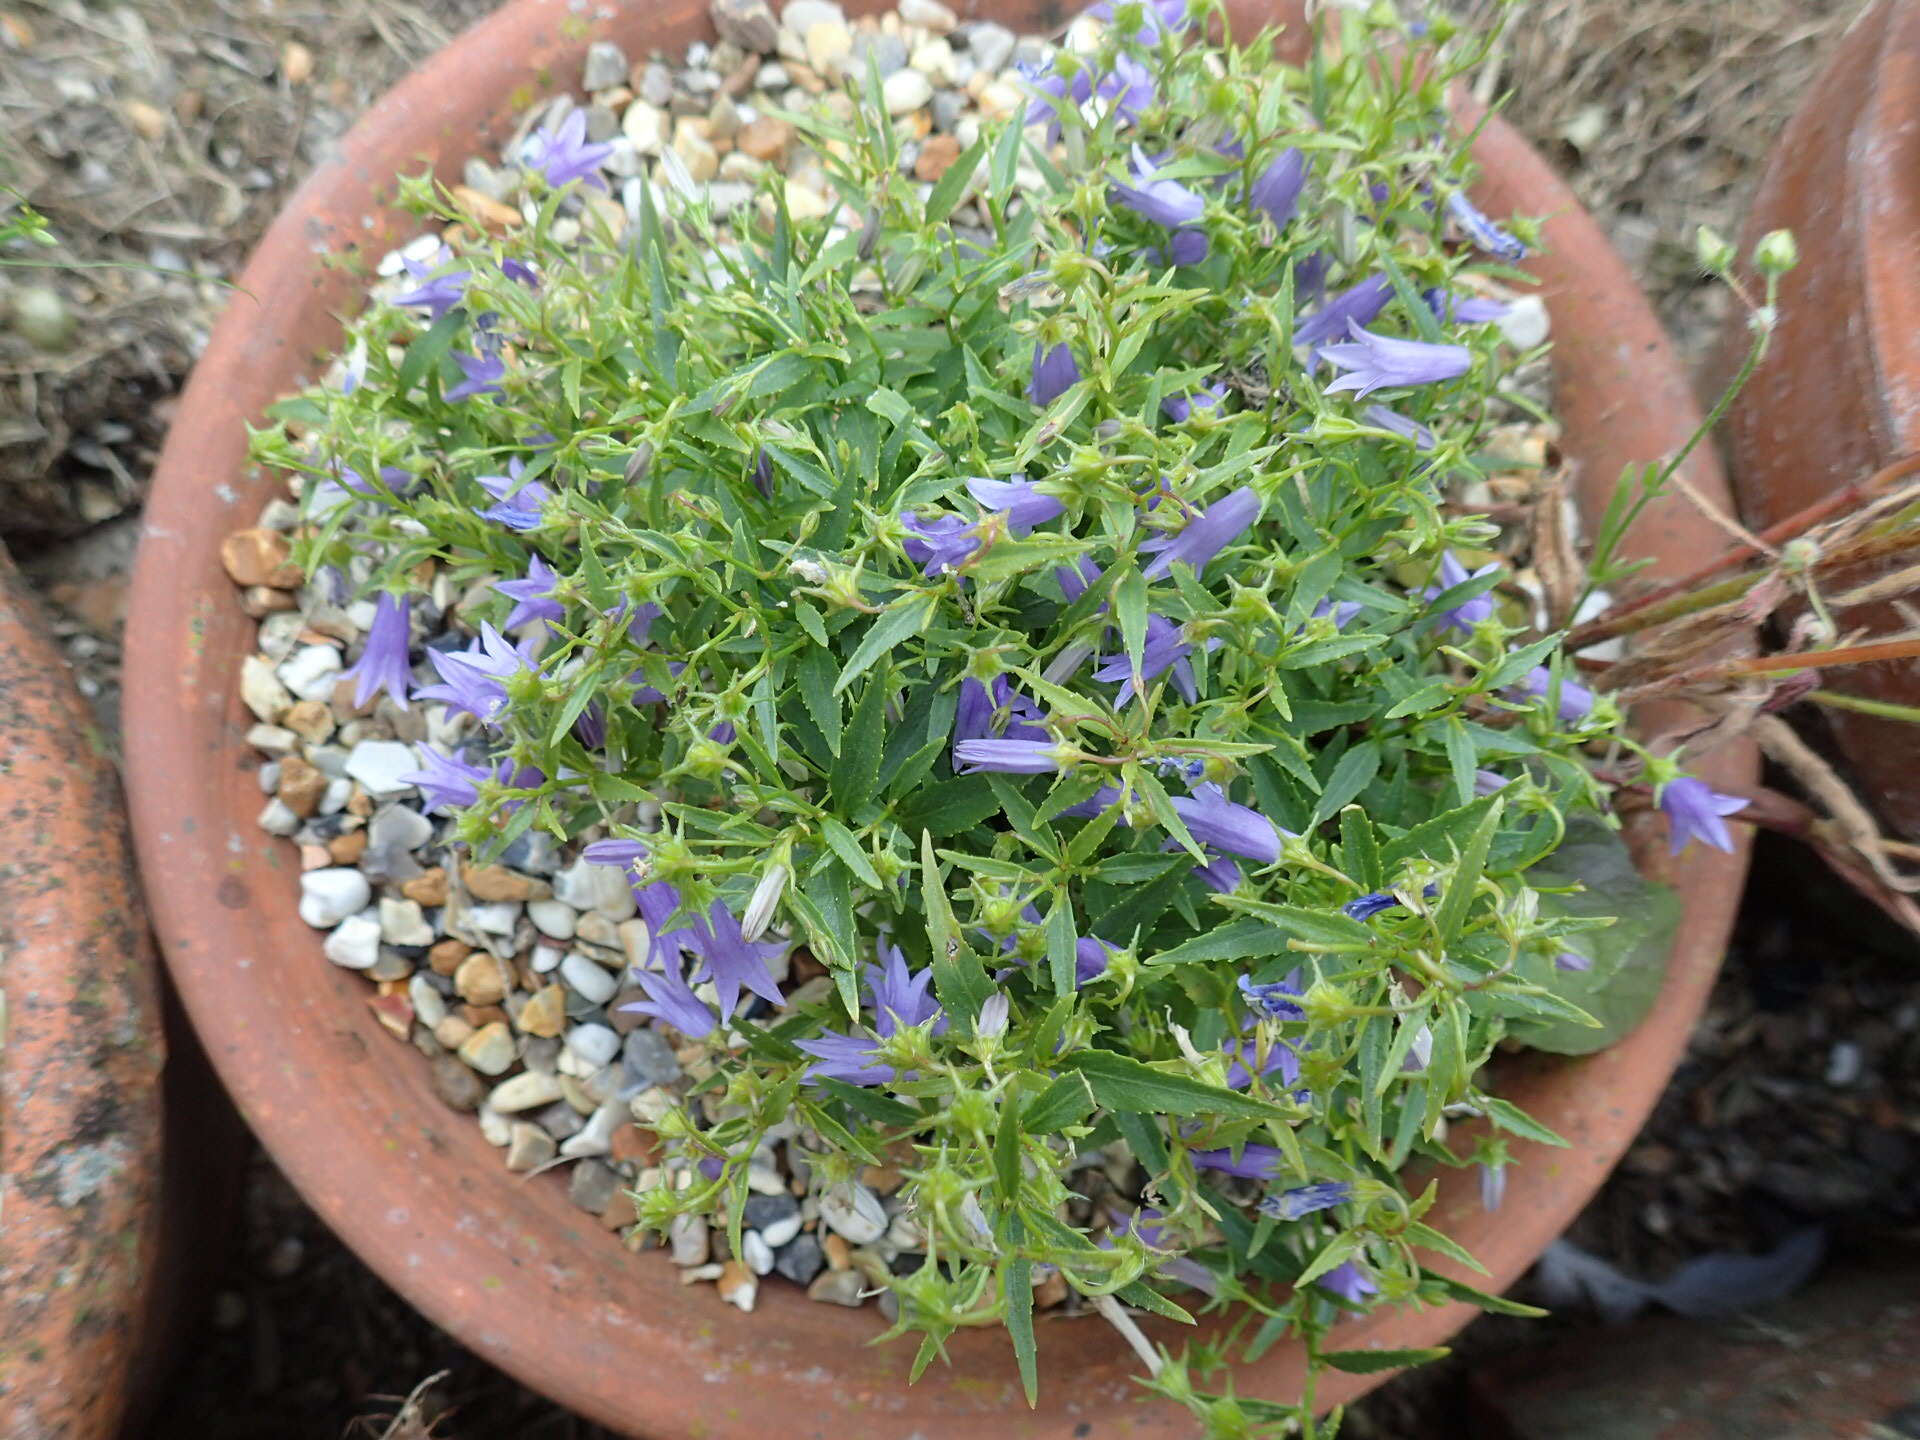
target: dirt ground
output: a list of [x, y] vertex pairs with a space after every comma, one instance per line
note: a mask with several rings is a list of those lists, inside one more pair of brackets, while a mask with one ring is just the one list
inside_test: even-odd
[[[490, 6], [487, 0], [123, 0], [0, 0], [0, 178], [49, 216], [76, 268], [9, 273], [0, 290], [53, 286], [72, 321], [72, 340], [47, 351], [0, 327], [0, 536], [49, 600], [81, 683], [109, 719], [117, 718], [118, 630], [142, 492], [182, 380], [245, 253], [290, 188], [375, 95]], [[1703, 1252], [1758, 1252], [1810, 1222], [1859, 1244], [1920, 1228], [1920, 1043], [1911, 942], [1883, 928], [1785, 845], [1764, 841], [1741, 929], [1709, 1015], [1652, 1125], [1571, 1237], [1631, 1274], [1654, 1279]], [[1859, 8], [1858, 0], [1535, 0], [1522, 6], [1482, 87], [1573, 178], [1694, 358], [1711, 342], [1723, 309], [1693, 267], [1693, 228], [1705, 222], [1732, 233], [1769, 143], [1785, 129], [1802, 88]], [[263, 1157], [253, 1159], [241, 1225], [179, 1377], [153, 1433], [171, 1440], [377, 1436], [587, 1440], [605, 1433], [545, 1403], [462, 1350], [405, 1306], [325, 1231]], [[1577, 1309], [1545, 1324], [1476, 1326], [1456, 1360], [1384, 1387], [1352, 1417], [1351, 1433], [1367, 1440], [1447, 1440], [1475, 1358], [1595, 1323]], [[1502, 9], [1502, 0], [1450, 0], [1468, 18]], [[401, 1399], [443, 1371], [410, 1407]]]

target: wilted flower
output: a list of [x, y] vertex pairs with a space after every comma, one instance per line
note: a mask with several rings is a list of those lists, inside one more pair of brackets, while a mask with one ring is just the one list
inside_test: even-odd
[[741, 929], [744, 940], [757, 941], [767, 928], [785, 891], [790, 875], [787, 865], [776, 863], [768, 868], [759, 879], [741, 920]]
[[1671, 853], [1677, 855], [1694, 839], [1727, 853], [1732, 853], [1735, 845], [1723, 818], [1748, 808], [1750, 800], [1717, 792], [1698, 778], [1683, 775], [1668, 781], [1661, 791], [1658, 803], [1669, 819], [1671, 838]]
[[1252, 488], [1243, 486], [1217, 501], [1206, 510], [1193, 516], [1178, 534], [1157, 536], [1140, 544], [1141, 551], [1158, 552], [1142, 573], [1150, 581], [1166, 576], [1175, 562], [1187, 563], [1197, 572], [1205, 567], [1221, 550], [1244, 534], [1259, 516], [1262, 506], [1259, 495]]
[[1010, 1002], [1004, 991], [996, 991], [982, 1003], [975, 1019], [975, 1034], [982, 1038], [996, 1038], [1006, 1033], [1010, 1015]]
[[1473, 353], [1465, 347], [1391, 338], [1365, 330], [1356, 321], [1347, 322], [1351, 343], [1322, 346], [1319, 354], [1346, 372], [1326, 387], [1329, 394], [1352, 390], [1360, 399], [1382, 388], [1429, 384], [1465, 375], [1470, 366]]
[[550, 186], [557, 188], [576, 180], [583, 180], [593, 188], [606, 189], [605, 181], [598, 174], [599, 167], [614, 151], [612, 143], [587, 143], [587, 118], [584, 108], [574, 107], [555, 129], [540, 128], [530, 139], [527, 146], [525, 164], [540, 171]]
[[410, 598], [383, 592], [376, 601], [375, 614], [367, 633], [361, 657], [340, 678], [356, 680], [354, 703], [357, 708], [364, 707], [383, 689], [403, 711], [408, 709], [410, 624]]
[[1267, 1196], [1257, 1207], [1262, 1214], [1285, 1221], [1296, 1221], [1306, 1216], [1347, 1202], [1352, 1197], [1352, 1186], [1349, 1182], [1334, 1181], [1315, 1183]]
[[1528, 252], [1525, 244], [1495, 223], [1475, 206], [1462, 190], [1454, 190], [1444, 203], [1448, 213], [1480, 250], [1514, 264], [1525, 258]]
[[1080, 380], [1081, 373], [1068, 344], [1061, 343], [1050, 346], [1040, 344], [1036, 346], [1033, 357], [1031, 378], [1027, 391], [1028, 397], [1035, 405], [1046, 406]]
[[551, 598], [559, 576], [539, 554], [530, 556], [526, 573], [523, 579], [507, 581], [496, 580], [493, 588], [515, 601], [515, 606], [501, 627], [509, 632], [535, 620], [558, 621], [565, 617], [564, 605]]

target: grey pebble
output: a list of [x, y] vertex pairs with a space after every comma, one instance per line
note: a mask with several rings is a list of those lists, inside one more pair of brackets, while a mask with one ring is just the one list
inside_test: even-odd
[[662, 1036], [649, 1028], [640, 1028], [627, 1033], [622, 1052], [623, 1078], [636, 1089], [670, 1085], [681, 1078], [682, 1070], [672, 1048]]
[[808, 1286], [826, 1266], [820, 1241], [813, 1234], [800, 1234], [787, 1245], [778, 1248], [775, 1259], [775, 1271], [798, 1285]]
[[625, 53], [616, 45], [607, 41], [596, 41], [589, 46], [583, 68], [582, 87], [590, 93], [611, 89], [626, 82], [629, 66]]
[[597, 1215], [605, 1211], [620, 1190], [620, 1177], [614, 1169], [597, 1159], [588, 1159], [580, 1162], [574, 1168], [569, 1187], [569, 1196], [573, 1203], [581, 1209]]
[[451, 1054], [443, 1054], [431, 1062], [430, 1073], [435, 1092], [445, 1104], [458, 1111], [469, 1112], [478, 1109], [486, 1093], [486, 1087], [477, 1074]]
[[586, 1120], [563, 1099], [544, 1108], [535, 1117], [543, 1129], [557, 1141], [569, 1139], [580, 1131]]
[[990, 21], [976, 23], [965, 28], [965, 40], [975, 62], [982, 70], [995, 73], [1003, 69], [1013, 54], [1017, 41], [1015, 34], [1006, 27]]
[[557, 1148], [555, 1141], [541, 1126], [525, 1121], [516, 1121], [511, 1124], [505, 1164], [510, 1171], [521, 1173], [533, 1170], [555, 1158]]

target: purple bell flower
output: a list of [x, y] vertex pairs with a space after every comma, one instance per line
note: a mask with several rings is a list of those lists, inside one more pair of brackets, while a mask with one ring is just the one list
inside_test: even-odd
[[710, 1008], [696, 997], [684, 976], [678, 957], [673, 955], [661, 969], [635, 969], [630, 973], [646, 994], [646, 1000], [630, 1001], [617, 1007], [620, 1012], [642, 1014], [667, 1025], [690, 1038], [705, 1038], [717, 1028], [715, 1017]]
[[722, 902], [715, 901], [705, 919], [696, 919], [692, 928], [692, 948], [704, 958], [704, 966], [694, 979], [711, 979], [715, 985], [721, 1020], [729, 1020], [736, 1007], [742, 987], [778, 1006], [786, 1002], [772, 976], [769, 963], [772, 956], [782, 953], [786, 947], [774, 942], [746, 942], [739, 920]]
[[1285, 229], [1297, 212], [1308, 167], [1306, 159], [1297, 149], [1287, 148], [1253, 182], [1249, 195], [1251, 205], [1268, 216], [1277, 229]]
[[524, 464], [517, 456], [509, 460], [509, 473], [505, 476], [476, 476], [477, 483], [499, 503], [478, 512], [482, 517], [521, 532], [533, 530], [541, 524], [543, 507], [554, 493], [538, 480], [523, 481]]
[[443, 397], [449, 404], [482, 395], [502, 393], [503, 388], [498, 382], [504, 378], [506, 371], [505, 361], [496, 354], [486, 353], [475, 355], [454, 353], [452, 357], [465, 376], [464, 380], [446, 391]]
[[1037, 406], [1047, 406], [1081, 379], [1081, 373], [1068, 344], [1061, 343], [1051, 346], [1037, 345], [1033, 355], [1031, 378], [1027, 390], [1028, 399]]
[[463, 301], [465, 288], [471, 277], [471, 271], [463, 269], [435, 275], [433, 271], [437, 262], [423, 264], [404, 256], [402, 262], [410, 277], [419, 282], [414, 289], [394, 297], [392, 304], [401, 307], [426, 309], [429, 321], [437, 321]]
[[1668, 782], [1661, 791], [1658, 804], [1668, 817], [1671, 835], [1671, 854], [1679, 855], [1694, 838], [1726, 853], [1733, 853], [1733, 840], [1723, 817], [1735, 814], [1749, 806], [1750, 800], [1717, 792], [1703, 781], [1691, 776], [1681, 776]]
[[1118, 947], [1094, 937], [1079, 937], [1076, 941], [1076, 958], [1075, 975], [1076, 985], [1085, 985], [1105, 973], [1111, 956], [1116, 953]]
[[1038, 490], [1036, 482], [1025, 480], [999, 480], [973, 476], [965, 481], [969, 494], [981, 507], [1006, 515], [1010, 533], [1017, 537], [1025, 535], [1035, 527], [1063, 514], [1065, 507], [1061, 501]]
[[1316, 1283], [1327, 1290], [1354, 1305], [1361, 1305], [1367, 1297], [1378, 1293], [1378, 1287], [1355, 1261], [1346, 1261], [1321, 1276]]
[[1346, 372], [1326, 387], [1328, 394], [1351, 391], [1362, 399], [1382, 388], [1422, 385], [1457, 378], [1468, 371], [1473, 354], [1465, 347], [1391, 338], [1365, 330], [1355, 321], [1347, 322], [1351, 343], [1323, 346], [1319, 354]]
[[1336, 602], [1328, 600], [1320, 602], [1309, 615], [1311, 619], [1332, 618], [1335, 630], [1341, 630], [1362, 612], [1363, 606], [1357, 602]]
[[[1439, 623], [1457, 630], [1469, 635], [1477, 625], [1494, 615], [1495, 601], [1490, 591], [1474, 597], [1440, 614]], [[1442, 554], [1439, 570], [1439, 583], [1424, 592], [1426, 598], [1431, 599], [1468, 581], [1496, 573], [1501, 569], [1497, 563], [1490, 563], [1470, 573], [1450, 551]]]
[[1402, 902], [1390, 892], [1371, 892], [1341, 906], [1344, 914], [1357, 921], [1365, 921], [1386, 910], [1400, 907]]
[[1564, 972], [1577, 973], [1590, 971], [1593, 964], [1592, 959], [1575, 951], [1564, 950], [1556, 954], [1554, 961], [1555, 969]]
[[[1569, 677], [1561, 677], [1557, 712], [1559, 720], [1565, 724], [1577, 724], [1589, 717], [1595, 702], [1594, 692]], [[1545, 700], [1552, 687], [1552, 672], [1547, 666], [1533, 668], [1512, 691], [1516, 697], [1531, 700]]]
[[1250, 487], [1243, 486], [1217, 501], [1206, 510], [1193, 516], [1177, 535], [1156, 537], [1142, 543], [1141, 550], [1158, 552], [1142, 573], [1149, 582], [1169, 574], [1173, 562], [1186, 563], [1198, 572], [1227, 545], [1232, 543], [1248, 530], [1259, 516], [1262, 506], [1259, 495]]
[[367, 633], [361, 657], [340, 678], [356, 680], [354, 703], [357, 708], [364, 707], [383, 689], [403, 711], [409, 709], [408, 691], [411, 677], [408, 657], [410, 640], [410, 600], [406, 597], [383, 593], [376, 600], [375, 615]]
[[1215, 381], [1189, 395], [1165, 397], [1161, 403], [1162, 412], [1174, 423], [1186, 422], [1197, 411], [1214, 411], [1224, 402], [1228, 392], [1224, 381]]
[[1495, 223], [1475, 206], [1463, 191], [1456, 190], [1449, 195], [1445, 203], [1446, 212], [1469, 237], [1477, 248], [1511, 264], [1524, 260], [1528, 252], [1526, 245], [1516, 237]]
[[1479, 324], [1496, 322], [1505, 317], [1511, 307], [1503, 302], [1483, 297], [1458, 295], [1436, 288], [1431, 288], [1422, 292], [1422, 298], [1438, 320], [1444, 323]]
[[[1241, 870], [1231, 858], [1209, 851], [1208, 864], [1194, 866], [1190, 873], [1201, 881], [1209, 890], [1222, 894], [1230, 894], [1238, 888], [1243, 878]], [[1179, 848], [1175, 842], [1169, 841], [1167, 848], [1174, 849]]]
[[1159, 167], [1136, 144], [1132, 149], [1131, 172], [1134, 184], [1113, 183], [1109, 191], [1117, 201], [1146, 219], [1169, 229], [1192, 225], [1204, 213], [1205, 203], [1199, 194], [1177, 181], [1155, 179]]
[[417, 698], [442, 700], [452, 708], [469, 712], [489, 726], [496, 726], [507, 701], [504, 678], [531, 667], [529, 649], [513, 647], [491, 624], [483, 624], [480, 648], [450, 653], [430, 649], [427, 656], [444, 683], [419, 689]]
[[924, 566], [923, 573], [930, 578], [946, 570], [956, 570], [980, 548], [981, 540], [973, 524], [956, 515], [940, 514], [926, 520], [909, 512], [901, 516], [901, 523], [913, 534], [903, 542], [903, 549], [910, 558]]
[[984, 739], [957, 742], [954, 748], [954, 758], [959, 774], [986, 772], [1022, 774], [1054, 773], [1060, 769], [1064, 758], [1061, 751], [1068, 748], [1049, 740], [1013, 739]]
[[806, 1079], [829, 1078], [860, 1086], [890, 1083], [897, 1078], [894, 1069], [875, 1060], [877, 1040], [891, 1037], [900, 1028], [912, 1028], [933, 1020], [931, 1034], [943, 1034], [949, 1025], [937, 1002], [928, 993], [933, 976], [930, 968], [913, 974], [897, 946], [881, 945], [883, 967], [867, 966], [865, 974], [873, 1037], [828, 1031], [815, 1039], [795, 1042], [798, 1048], [815, 1057], [818, 1063], [809, 1068]]
[[1280, 1088], [1289, 1089], [1297, 1084], [1299, 1077], [1299, 1058], [1291, 1044], [1278, 1040], [1268, 1047], [1265, 1062], [1259, 1062], [1259, 1046], [1251, 1039], [1235, 1039], [1222, 1047], [1230, 1059], [1226, 1080], [1229, 1089], [1242, 1090], [1252, 1085], [1255, 1065], [1262, 1079], [1279, 1074]]
[[1030, 700], [1013, 689], [1005, 675], [996, 677], [989, 685], [970, 678], [963, 680], [956, 710], [953, 731], [956, 747], [953, 765], [957, 771], [961, 763], [957, 751], [958, 741], [1001, 739], [1044, 741], [1049, 737], [1039, 722], [1044, 718]]
[[1170, 803], [1195, 840], [1219, 850], [1264, 864], [1272, 864], [1279, 858], [1280, 835], [1273, 823], [1251, 808], [1229, 801], [1220, 786], [1213, 784], [1200, 784], [1192, 797], [1173, 797]]
[[618, 867], [629, 871], [649, 854], [648, 847], [641, 841], [621, 838], [610, 838], [589, 843], [581, 852], [581, 858], [590, 864]]
[[496, 580], [492, 588], [516, 602], [502, 626], [503, 630], [510, 631], [535, 620], [556, 622], [564, 618], [564, 605], [551, 598], [559, 577], [540, 555], [530, 556], [525, 577], [519, 580], [505, 581]]
[[599, 167], [614, 151], [612, 143], [587, 143], [587, 117], [584, 109], [576, 107], [551, 131], [544, 127], [536, 131], [528, 143], [526, 165], [542, 172], [549, 186], [558, 188], [575, 180], [582, 180], [591, 187], [604, 190], [607, 186], [598, 173]]
[[1296, 1221], [1306, 1216], [1348, 1202], [1352, 1195], [1352, 1185], [1347, 1182], [1333, 1181], [1315, 1183], [1267, 1196], [1257, 1207], [1261, 1214], [1285, 1221]]
[[1383, 274], [1375, 274], [1340, 292], [1318, 309], [1298, 316], [1293, 337], [1295, 346], [1318, 350], [1328, 341], [1347, 334], [1349, 325], [1371, 323], [1394, 296], [1391, 281]]
[[400, 783], [411, 784], [421, 791], [427, 809], [444, 811], [475, 805], [479, 800], [478, 784], [489, 777], [485, 769], [442, 754], [428, 745], [417, 746], [422, 768], [396, 777]]
[[[1140, 679], [1145, 683], [1171, 670], [1176, 687], [1190, 705], [1197, 700], [1197, 689], [1190, 659], [1193, 646], [1184, 640], [1180, 627], [1160, 615], [1148, 614]], [[1093, 679], [1102, 683], [1117, 683], [1121, 687], [1114, 701], [1116, 708], [1124, 708], [1136, 695], [1130, 657], [1123, 653], [1106, 660], [1093, 671]]]
[[1262, 984], [1254, 983], [1249, 975], [1242, 973], [1236, 983], [1250, 1012], [1262, 1018], [1293, 1020], [1304, 1018], [1304, 1010], [1295, 1002], [1302, 996], [1297, 986], [1284, 980]]
[[[1156, 46], [1162, 33], [1177, 34], [1188, 25], [1187, 0], [1139, 0], [1142, 16], [1141, 24], [1129, 38], [1140, 46]], [[1100, 0], [1085, 12], [1088, 16], [1105, 24], [1113, 24], [1117, 7], [1127, 0]]]
[[538, 290], [540, 281], [537, 270], [529, 263], [511, 257], [501, 260], [499, 268], [504, 276], [528, 288]]
[[1231, 1149], [1199, 1149], [1188, 1151], [1189, 1157], [1196, 1168], [1211, 1170], [1239, 1178], [1261, 1180], [1272, 1180], [1284, 1166], [1284, 1156], [1278, 1148], [1258, 1143], [1247, 1143], [1236, 1158]]
[[1088, 588], [1099, 580], [1103, 573], [1095, 562], [1088, 557], [1082, 556], [1071, 566], [1056, 567], [1054, 573], [1065, 598], [1070, 604], [1080, 598]]
[[1418, 451], [1431, 451], [1437, 443], [1433, 430], [1382, 405], [1374, 404], [1363, 409], [1360, 417], [1365, 423], [1398, 435], [1410, 441]]

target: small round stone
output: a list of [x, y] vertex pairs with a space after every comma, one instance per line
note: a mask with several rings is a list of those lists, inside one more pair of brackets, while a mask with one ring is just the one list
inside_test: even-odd
[[558, 941], [572, 939], [576, 931], [579, 916], [573, 907], [557, 899], [529, 901], [526, 913], [535, 926], [543, 934]]
[[370, 918], [355, 916], [344, 921], [330, 933], [323, 947], [323, 952], [331, 962], [344, 968], [367, 971], [379, 961], [380, 929], [378, 922]]
[[547, 1105], [564, 1097], [559, 1078], [529, 1070], [504, 1081], [490, 1093], [487, 1103], [490, 1108], [502, 1114], [513, 1114]]
[[298, 912], [303, 921], [314, 928], [330, 928], [365, 909], [371, 900], [371, 888], [365, 876], [355, 868], [330, 867], [303, 873], [300, 878], [301, 899]]
[[871, 1244], [886, 1234], [888, 1227], [888, 1218], [878, 1198], [865, 1186], [855, 1183], [846, 1183], [831, 1187], [821, 1197], [820, 1206], [822, 1219], [830, 1228], [856, 1246]]
[[458, 1056], [463, 1063], [484, 1075], [497, 1076], [504, 1074], [517, 1059], [513, 1037], [505, 1023], [493, 1022], [476, 1029], [458, 1048]]
[[569, 988], [593, 1005], [603, 1004], [612, 997], [618, 987], [617, 977], [578, 951], [570, 954], [561, 962], [560, 975]]
[[932, 82], [917, 70], [903, 69], [887, 77], [883, 85], [883, 102], [891, 115], [902, 115], [918, 110], [929, 103], [933, 94]]
[[444, 1103], [456, 1111], [469, 1112], [476, 1110], [484, 1099], [485, 1087], [474, 1071], [453, 1055], [442, 1054], [434, 1058], [430, 1067], [430, 1074], [435, 1092]]

